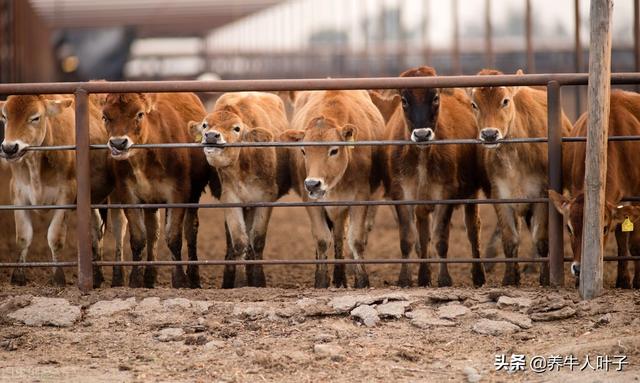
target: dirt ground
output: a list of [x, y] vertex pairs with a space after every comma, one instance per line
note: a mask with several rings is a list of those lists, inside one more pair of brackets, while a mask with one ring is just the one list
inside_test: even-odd
[[[566, 288], [559, 290], [539, 288], [537, 274], [524, 274], [521, 289], [498, 290], [500, 294], [532, 299], [564, 299], [572, 302], [578, 313], [568, 319], [546, 322], [534, 322], [531, 328], [496, 336], [478, 334], [473, 331], [474, 324], [483, 317], [478, 310], [497, 305], [491, 298], [500, 287], [503, 267], [499, 265], [487, 277], [487, 287], [472, 289], [469, 265], [449, 265], [455, 287], [448, 289], [398, 289], [394, 287], [399, 272], [399, 265], [367, 265], [372, 289], [313, 290], [314, 266], [265, 266], [268, 289], [221, 290], [222, 267], [201, 267], [203, 290], [170, 290], [170, 268], [162, 269], [156, 290], [140, 290], [103, 288], [82, 296], [75, 287], [75, 269], [66, 269], [68, 288], [60, 289], [49, 286], [50, 269], [28, 270], [29, 285], [23, 289], [9, 285], [10, 270], [0, 270], [0, 299], [22, 295], [60, 297], [82, 307], [82, 318], [71, 327], [30, 327], [9, 321], [0, 324], [0, 382], [38, 381], [43, 382], [170, 381], [174, 382], [211, 381], [352, 381], [358, 379], [369, 381], [476, 381], [464, 367], [472, 367], [482, 381], [640, 381], [640, 292], [613, 289], [616, 265], [608, 263], [605, 270], [606, 295], [590, 303], [580, 303], [569, 270], [565, 268]], [[274, 309], [294, 306], [306, 298], [325, 303], [329, 299], [347, 294], [381, 294], [398, 291], [406, 294], [413, 310], [436, 310], [445, 303], [429, 301], [429, 295], [444, 292], [460, 295], [460, 304], [471, 309], [451, 327], [429, 326], [416, 328], [406, 316], [396, 320], [384, 320], [373, 327], [362, 326], [347, 314], [297, 315], [276, 319], [260, 316], [247, 318], [234, 314], [235, 308], [249, 305], [270, 306]], [[510, 374], [494, 369], [495, 354], [556, 355], [617, 355], [625, 353], [630, 363], [622, 372], [572, 373], [565, 369], [557, 373], [535, 374], [530, 371]], [[274, 210], [265, 252], [266, 259], [314, 258], [313, 244], [306, 214], [302, 208], [283, 208]], [[125, 312], [102, 318], [87, 318], [87, 309], [95, 301], [134, 297], [138, 303], [145, 297], [173, 298], [177, 297], [214, 302], [206, 313], [184, 311], [152, 318]], [[365, 254], [369, 258], [394, 258], [399, 256], [399, 244], [396, 224], [390, 207], [381, 207]], [[203, 208], [200, 212], [199, 256], [204, 259], [222, 259], [224, 252], [223, 211]], [[10, 262], [16, 260], [13, 214], [0, 211], [1, 238], [0, 259]], [[470, 253], [460, 210], [454, 214], [449, 254], [453, 258], [469, 257]], [[36, 218], [35, 237], [29, 256], [30, 261], [49, 261], [44, 217]], [[481, 206], [483, 247], [493, 231], [496, 219], [490, 206]], [[158, 342], [157, 331], [178, 326], [186, 331], [185, 339], [175, 342]], [[324, 357], [316, 352], [315, 345], [324, 343], [342, 348], [336, 356]], [[64, 260], [74, 260], [74, 221], [72, 217]], [[523, 256], [529, 257], [531, 246], [526, 232], [520, 249]], [[159, 245], [159, 259], [171, 259], [162, 239]], [[105, 259], [112, 259], [112, 239], [109, 234]], [[615, 255], [615, 244], [610, 243], [606, 254]], [[0, 203], [8, 203], [5, 193], [0, 193]], [[566, 241], [565, 256], [571, 255]], [[106, 269], [107, 284], [110, 280], [110, 270]], [[189, 334], [194, 327], [201, 332]], [[437, 266], [432, 265], [433, 277]], [[199, 345], [205, 341], [212, 346]]]

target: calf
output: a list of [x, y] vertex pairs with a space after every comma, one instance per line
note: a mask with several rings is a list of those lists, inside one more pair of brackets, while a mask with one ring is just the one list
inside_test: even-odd
[[[513, 198], [537, 198], [546, 196], [548, 187], [547, 172], [547, 146], [533, 143], [523, 144], [501, 145], [500, 140], [510, 138], [547, 137], [547, 98], [546, 91], [525, 87], [500, 87], [470, 88], [471, 103], [479, 131], [479, 138], [484, 144], [484, 163], [491, 185], [491, 196], [504, 199]], [[531, 214], [531, 229], [534, 245], [540, 258], [548, 255], [548, 205], [523, 203], [521, 204], [496, 204], [495, 208], [502, 234], [503, 250], [507, 258], [517, 258], [519, 243], [519, 226], [517, 216], [526, 217]], [[507, 263], [503, 280], [503, 285], [517, 285], [521, 279], [517, 263]], [[544, 263], [540, 273], [540, 283], [546, 286], [549, 282], [549, 272], [548, 263]], [[562, 135], [566, 136], [571, 131], [571, 123], [562, 113]], [[498, 75], [503, 73], [497, 71], [484, 69], [477, 75]]]
[[[220, 185], [216, 173], [206, 165], [203, 151], [184, 149], [152, 149], [136, 150], [130, 148], [135, 144], [180, 143], [193, 142], [188, 125], [190, 121], [203, 119], [206, 113], [200, 100], [194, 94], [186, 93], [168, 94], [110, 94], [106, 96], [103, 109], [103, 120], [110, 137], [107, 144], [112, 158], [115, 177], [115, 198], [122, 203], [197, 203], [208, 181], [214, 195], [219, 196]], [[183, 226], [187, 243], [189, 260], [197, 260], [197, 238], [198, 224], [197, 209], [167, 208], [165, 218], [165, 239], [174, 260], [181, 260]], [[155, 260], [159, 225], [158, 209], [145, 209], [144, 213], [137, 209], [126, 209], [125, 213], [129, 223], [132, 257], [135, 262], [141, 260], [141, 254], [146, 245], [148, 260]], [[172, 273], [172, 287], [200, 287], [200, 282], [197, 265], [188, 265], [186, 275], [179, 264]], [[157, 273], [153, 266], [146, 266], [143, 274], [138, 266], [133, 266], [128, 283], [132, 287], [154, 287]]]
[[[368, 200], [381, 184], [381, 166], [383, 155], [381, 147], [359, 146], [309, 146], [293, 149], [291, 153], [293, 187], [304, 201], [325, 199], [334, 201], [347, 200]], [[384, 138], [384, 121], [366, 91], [321, 91], [317, 92], [300, 92], [295, 94], [295, 109], [291, 128], [282, 135], [282, 140], [309, 142], [334, 141], [377, 140]], [[326, 259], [328, 251], [333, 244], [336, 259], [343, 259], [343, 244], [345, 228], [348, 232], [348, 244], [355, 260], [364, 258], [367, 238], [366, 219], [368, 210], [366, 206], [334, 207], [307, 207], [312, 227], [312, 233], [316, 242], [316, 259]], [[325, 263], [316, 266], [315, 284], [317, 288], [329, 287], [328, 267]], [[364, 264], [356, 264], [355, 269], [355, 287], [365, 287], [370, 285]], [[346, 287], [345, 265], [335, 265], [334, 270], [333, 285]]]
[[[620, 199], [626, 196], [635, 196], [640, 194], [640, 169], [632, 164], [640, 162], [640, 143], [633, 141], [623, 141], [621, 142], [609, 142], [607, 146], [607, 158], [605, 200], [605, 221], [602, 230], [605, 244], [609, 232], [614, 228], [617, 242], [619, 256], [626, 256], [629, 249], [633, 256], [640, 257], [640, 231], [636, 229], [629, 233], [621, 230], [620, 224], [628, 218], [637, 224], [639, 208], [630, 206], [619, 206]], [[564, 171], [570, 181], [569, 187], [572, 198], [565, 197], [553, 191], [548, 193], [558, 211], [566, 217], [574, 259], [570, 270], [577, 277], [579, 276], [581, 255], [584, 197], [585, 155], [585, 143], [566, 143]], [[610, 97], [609, 136], [640, 135], [640, 95], [631, 92], [613, 91]], [[631, 288], [627, 261], [618, 261], [616, 288]], [[586, 112], [577, 120], [571, 136], [586, 136], [588, 119]], [[633, 288], [640, 288], [640, 261], [636, 261]]]
[[[11, 185], [13, 203], [17, 205], [74, 204], [76, 199], [75, 156], [74, 151], [29, 151], [29, 147], [42, 146], [75, 145], [75, 131], [73, 99], [55, 95], [53, 96], [10, 96], [6, 102], [1, 102], [2, 118], [5, 124], [5, 136], [0, 149], [0, 154], [8, 161], [12, 174]], [[98, 151], [92, 151], [90, 159], [92, 168], [91, 181], [92, 203], [104, 203], [113, 188], [113, 177], [108, 164], [106, 153]], [[64, 247], [66, 239], [66, 227], [67, 210], [60, 209], [53, 211], [47, 234], [48, 243], [52, 254], [52, 260], [56, 262]], [[33, 230], [30, 211], [25, 210], [14, 211], [16, 226], [16, 239], [19, 252], [19, 262], [25, 262], [33, 236]], [[92, 210], [91, 224], [93, 259], [100, 259], [102, 255], [102, 242], [104, 231], [105, 212], [100, 213], [96, 210]], [[89, 123], [90, 142], [95, 145], [106, 139], [106, 133], [96, 113], [97, 101], [92, 95], [89, 105]], [[11, 282], [22, 286], [27, 282], [23, 269], [19, 268], [13, 271]], [[59, 285], [65, 285], [65, 277], [62, 268], [54, 267], [53, 282]], [[99, 287], [103, 279], [101, 271], [97, 266], [94, 270], [94, 286]], [[114, 268], [113, 286], [121, 285], [118, 268]], [[119, 231], [123, 224], [117, 219], [120, 215], [115, 215], [114, 223]], [[117, 244], [117, 255], [122, 256], [121, 247]]]
[[[396, 108], [388, 123], [387, 129], [391, 140], [411, 140], [425, 145], [391, 146], [387, 148], [387, 170], [385, 180], [387, 195], [394, 200], [476, 198], [481, 187], [487, 184], [483, 166], [479, 160], [478, 147], [471, 145], [428, 145], [435, 140], [474, 138], [477, 131], [468, 96], [460, 89], [442, 90], [435, 88], [419, 89], [400, 89], [401, 107]], [[434, 215], [434, 231], [436, 250], [440, 258], [447, 258], [451, 216], [455, 206], [451, 205], [420, 206], [415, 209], [419, 238], [417, 249], [421, 258], [427, 258], [430, 235], [430, 212]], [[413, 206], [396, 206], [398, 216], [401, 252], [403, 259], [408, 259], [415, 243], [414, 210]], [[477, 205], [465, 205], [465, 224], [473, 258], [480, 258], [479, 241], [480, 224]], [[402, 72], [401, 77], [436, 76], [435, 70], [430, 67], [419, 67]], [[472, 266], [473, 285], [480, 286], [486, 281], [482, 264], [475, 262]], [[430, 285], [430, 271], [427, 263], [422, 263], [419, 268], [418, 285], [423, 286]], [[450, 286], [452, 282], [446, 263], [441, 263], [438, 279], [438, 286]], [[402, 264], [398, 283], [402, 286], [411, 286], [411, 274], [407, 264]]]
[[[243, 148], [205, 147], [204, 153], [209, 164], [217, 169], [222, 184], [221, 203], [237, 203], [274, 202], [289, 191], [291, 185], [287, 150], [278, 150], [274, 147], [268, 148], [242, 147]], [[218, 99], [211, 114], [207, 115], [201, 122], [191, 122], [190, 128], [201, 136], [202, 143], [222, 145], [243, 142], [267, 142], [272, 141], [288, 128], [288, 123], [283, 102], [277, 95], [267, 93], [250, 92], [246, 93], [228, 93]], [[225, 209], [225, 223], [230, 235], [232, 251], [227, 253], [227, 259], [262, 259], [272, 207], [255, 207]], [[246, 266], [246, 282], [251, 286], [266, 286], [262, 265]], [[227, 266], [224, 271], [223, 288], [230, 288], [241, 285], [245, 282], [234, 266]]]

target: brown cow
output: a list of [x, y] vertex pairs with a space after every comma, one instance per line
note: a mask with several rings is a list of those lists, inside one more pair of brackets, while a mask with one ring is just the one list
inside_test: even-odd
[[[291, 154], [293, 187], [304, 200], [368, 200], [381, 184], [381, 163], [383, 155], [381, 147], [355, 146], [310, 146], [292, 149]], [[321, 91], [317, 92], [297, 92], [295, 96], [295, 110], [292, 122], [292, 129], [282, 135], [283, 140], [308, 142], [331, 141], [380, 140], [384, 135], [384, 121], [366, 91]], [[366, 219], [368, 210], [366, 206], [344, 207], [307, 207], [312, 227], [312, 233], [316, 242], [316, 259], [325, 259], [333, 243], [336, 260], [343, 257], [344, 230], [348, 224], [348, 245], [355, 259], [364, 259], [367, 238]], [[319, 288], [329, 287], [328, 265], [324, 264], [316, 267], [315, 286]], [[355, 267], [355, 287], [365, 287], [370, 285], [364, 265], [358, 263]], [[346, 287], [345, 265], [335, 265], [333, 285]]]
[[[464, 91], [458, 89], [446, 90], [428, 89], [400, 89], [401, 107], [396, 108], [387, 126], [391, 140], [409, 140], [426, 143], [423, 145], [389, 146], [387, 156], [387, 175], [385, 179], [387, 195], [394, 200], [476, 198], [481, 187], [487, 184], [477, 147], [470, 145], [427, 145], [432, 140], [473, 138], [476, 134], [476, 127], [470, 106], [470, 101]], [[415, 211], [418, 226], [419, 242], [417, 249], [421, 258], [427, 258], [430, 235], [429, 214], [434, 212], [434, 231], [437, 254], [443, 259], [447, 257], [451, 216], [455, 206], [451, 205], [435, 206], [419, 206]], [[408, 258], [415, 245], [414, 208], [410, 206], [397, 206], [401, 254], [404, 259]], [[477, 205], [465, 205], [465, 223], [473, 257], [480, 258], [479, 239], [480, 226]], [[435, 70], [430, 67], [419, 67], [402, 72], [401, 77], [436, 76]], [[482, 264], [475, 262], [472, 266], [473, 285], [480, 286], [486, 281]], [[441, 263], [438, 281], [438, 286], [450, 286], [452, 282], [446, 263]], [[422, 286], [430, 285], [430, 269], [424, 262], [419, 269], [418, 284]], [[411, 285], [411, 275], [408, 265], [402, 264], [398, 285], [407, 286]]]
[[[548, 187], [547, 172], [548, 159], [546, 146], [538, 144], [523, 144], [501, 145], [500, 140], [507, 138], [547, 137], [547, 98], [546, 91], [525, 87], [501, 87], [474, 88], [469, 90], [479, 132], [479, 138], [484, 144], [484, 163], [491, 185], [491, 195], [496, 198], [537, 198], [546, 196]], [[495, 207], [502, 233], [503, 250], [507, 258], [517, 258], [519, 243], [519, 226], [517, 216], [526, 217], [531, 214], [531, 231], [535, 247], [540, 258], [548, 255], [548, 207], [544, 204], [524, 204], [497, 204]], [[520, 281], [520, 275], [517, 263], [507, 263], [503, 280], [503, 285], [517, 285]], [[545, 263], [540, 272], [540, 283], [545, 286], [549, 284], [548, 263]], [[567, 136], [571, 129], [571, 123], [562, 113], [562, 135]], [[503, 73], [497, 71], [484, 69], [477, 75], [498, 75]]]
[[[222, 184], [221, 203], [231, 203], [274, 202], [288, 192], [291, 186], [289, 172], [288, 151], [274, 148], [257, 148], [247, 147], [239, 148], [205, 147], [204, 153], [209, 164], [217, 169]], [[201, 135], [203, 144], [231, 144], [241, 142], [267, 142], [272, 141], [288, 128], [288, 124], [283, 102], [278, 96], [270, 93], [248, 92], [225, 94], [217, 100], [212, 113], [206, 116], [203, 121], [190, 123], [191, 129]], [[258, 207], [254, 208], [231, 208], [225, 210], [225, 223], [231, 238], [232, 251], [227, 254], [229, 259], [262, 259], [268, 225], [272, 211], [272, 207]], [[265, 287], [266, 283], [262, 265], [246, 267], [246, 283], [252, 286]], [[236, 266], [227, 266], [224, 273], [223, 288], [230, 288], [245, 284], [245, 279], [236, 270]]]
[[[28, 147], [41, 146], [74, 145], [75, 141], [75, 129], [73, 105], [73, 99], [55, 95], [53, 96], [10, 96], [6, 102], [0, 103], [6, 131], [1, 147], [1, 154], [9, 163], [12, 173], [11, 183], [13, 203], [19, 205], [62, 204], [74, 204], [76, 198], [75, 155], [73, 151], [29, 151]], [[92, 151], [90, 160], [92, 169], [91, 179], [92, 203], [103, 203], [113, 189], [113, 178], [106, 153], [99, 151]], [[47, 237], [53, 261], [57, 261], [66, 241], [66, 210], [54, 210], [48, 229]], [[16, 210], [14, 214], [16, 223], [16, 239], [20, 254], [19, 261], [24, 263], [33, 237], [33, 231], [30, 212], [25, 210]], [[106, 215], [93, 209], [91, 222], [92, 244], [94, 259], [100, 260], [102, 256], [102, 244]], [[107, 136], [97, 113], [97, 100], [93, 95], [89, 102], [90, 130], [90, 142], [94, 144], [103, 143]], [[27, 283], [23, 268], [15, 269], [12, 275], [12, 283], [22, 285]], [[62, 268], [55, 267], [53, 280], [56, 284], [65, 285], [65, 277]], [[114, 267], [114, 277], [111, 285], [118, 286], [122, 284], [121, 267]], [[122, 236], [122, 224], [117, 213], [113, 219], [117, 238]], [[96, 267], [94, 271], [94, 286], [99, 287], [103, 280], [100, 268]], [[122, 253], [120, 243], [116, 243], [117, 260], [121, 260]]]
[[[176, 143], [187, 143], [192, 141], [188, 123], [195, 120], [202, 120], [206, 113], [202, 104], [196, 95], [189, 93], [168, 94], [107, 94], [103, 111], [103, 120], [110, 136], [108, 144], [113, 162], [115, 177], [115, 198], [122, 203], [197, 203], [208, 181], [214, 195], [219, 196], [220, 187], [217, 175], [205, 162], [204, 154], [200, 150], [178, 149], [157, 149], [131, 150], [133, 144]], [[181, 260], [183, 226], [187, 243], [189, 260], [197, 260], [197, 238], [198, 224], [197, 209], [189, 209], [167, 208], [165, 219], [165, 238], [174, 260]], [[129, 223], [130, 239], [133, 261], [140, 261], [143, 249], [147, 246], [147, 260], [154, 260], [159, 232], [159, 216], [157, 210], [145, 209], [143, 214], [139, 209], [126, 209], [125, 213]], [[200, 287], [198, 266], [188, 265], [186, 275], [179, 264], [172, 273], [172, 287]], [[132, 287], [154, 287], [157, 273], [153, 266], [146, 266], [143, 276], [139, 267], [133, 266], [128, 284]]]
[[[640, 143], [633, 141], [609, 142], [607, 148], [607, 174], [605, 194], [606, 205], [603, 232], [605, 245], [609, 231], [617, 226], [615, 234], [618, 246], [618, 256], [626, 256], [629, 249], [633, 256], [640, 257], [640, 230], [636, 229], [631, 233], [623, 233], [619, 224], [628, 217], [638, 225], [638, 208], [630, 206], [619, 206], [620, 198], [627, 196], [637, 196], [640, 192], [640, 169], [635, 165], [640, 159]], [[584, 198], [585, 154], [585, 143], [571, 143], [566, 145], [564, 170], [571, 182], [569, 187], [572, 198], [565, 197], [551, 190], [549, 195], [558, 211], [566, 217], [568, 230], [570, 235], [574, 259], [570, 270], [577, 277], [579, 276], [581, 255]], [[612, 91], [610, 98], [609, 136], [640, 135], [640, 95], [632, 92]], [[616, 288], [631, 288], [627, 261], [618, 261]], [[586, 112], [577, 120], [571, 136], [586, 136], [588, 119]], [[640, 288], [640, 262], [636, 261], [633, 288]]]

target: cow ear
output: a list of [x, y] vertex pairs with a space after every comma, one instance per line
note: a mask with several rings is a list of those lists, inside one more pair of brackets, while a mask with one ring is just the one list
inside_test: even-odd
[[144, 111], [145, 113], [149, 113], [154, 109], [155, 105], [155, 97], [152, 95], [142, 93], [138, 93], [143, 102], [144, 107]]
[[340, 129], [340, 134], [343, 140], [346, 141], [355, 141], [356, 139], [357, 131], [356, 127], [352, 124], [346, 124], [341, 128]]
[[553, 190], [549, 190], [549, 197], [553, 203], [558, 212], [559, 212], [563, 215], [568, 217], [570, 208], [570, 206], [573, 201], [559, 193]]
[[71, 106], [74, 101], [70, 98], [64, 98], [66, 99], [46, 100], [46, 114], [50, 116], [55, 116], [61, 113], [65, 109]]
[[249, 142], [270, 142], [274, 140], [274, 135], [269, 131], [261, 127], [257, 127], [252, 129], [246, 130], [243, 136], [243, 140]]
[[612, 219], [612, 224], [618, 224], [624, 222], [628, 218], [632, 223], [637, 222], [640, 217], [640, 206], [628, 205], [620, 205], [616, 206], [610, 206]]
[[203, 130], [202, 127], [202, 122], [192, 121], [191, 120], [188, 124], [189, 129], [191, 134], [194, 136], [198, 134], [201, 134]]
[[283, 142], [297, 142], [302, 141], [305, 135], [305, 131], [301, 130], [298, 130], [290, 129], [281, 133], [279, 137], [279, 140]]
[[1, 111], [3, 115], [4, 114], [4, 110], [6, 103], [6, 101], [0, 101], [0, 113]]
[[[520, 91], [521, 87], [517, 86], [511, 86], [513, 87], [509, 87], [512, 98], [513, 97]], [[523, 76], [524, 74], [523, 70], [522, 69], [518, 69], [515, 74], [515, 75], [519, 76]]]

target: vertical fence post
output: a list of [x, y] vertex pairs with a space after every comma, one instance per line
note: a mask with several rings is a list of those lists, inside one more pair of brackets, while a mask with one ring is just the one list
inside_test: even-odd
[[[635, 68], [635, 72], [640, 72], [640, 0], [634, 0], [634, 25], [633, 29], [634, 33], [634, 46]], [[640, 91], [640, 85], [636, 84], [636, 91]]]
[[[548, 119], [548, 170], [549, 188], [562, 194], [563, 184], [562, 153], [562, 130], [560, 84], [556, 81], [550, 81], [547, 85]], [[555, 208], [552, 201], [549, 201], [548, 207], [549, 211], [549, 222], [548, 226], [549, 234], [549, 262], [550, 282], [553, 287], [562, 287], [564, 284], [564, 264], [563, 217]]]
[[82, 89], [77, 89], [75, 93], [76, 164], [77, 198], [76, 214], [77, 218], [76, 228], [78, 260], [78, 286], [81, 291], [85, 292], [91, 290], [93, 286], [92, 265], [92, 250], [91, 243], [90, 222], [91, 210], [90, 205], [91, 201], [90, 178], [90, 163], [88, 99], [88, 93]]
[[527, 69], [527, 73], [535, 73], [535, 58], [533, 50], [532, 33], [533, 35], [532, 19], [531, 0], [526, 0], [525, 5], [525, 34]]
[[[581, 23], [580, 4], [580, 0], [574, 0], [574, 12], [575, 24], [574, 45], [575, 53], [575, 73], [581, 73], [583, 69], [583, 63], [581, 36]], [[576, 119], [580, 116], [582, 108], [581, 97], [582, 99], [582, 88], [578, 86], [579, 87], [575, 87], [575, 115]]]
[[579, 291], [582, 299], [592, 299], [600, 295], [603, 289], [603, 260], [604, 244], [603, 238], [605, 195], [607, 160], [607, 144], [610, 104], [611, 27], [613, 4], [612, 0], [592, 0], [590, 8], [590, 43], [589, 56], [588, 105], [588, 126], [586, 148], [585, 191], [584, 217]]
[[490, 68], [494, 67], [495, 63], [495, 58], [493, 48], [493, 43], [492, 36], [493, 36], [491, 8], [491, 0], [485, 0], [485, 59], [486, 67]]

